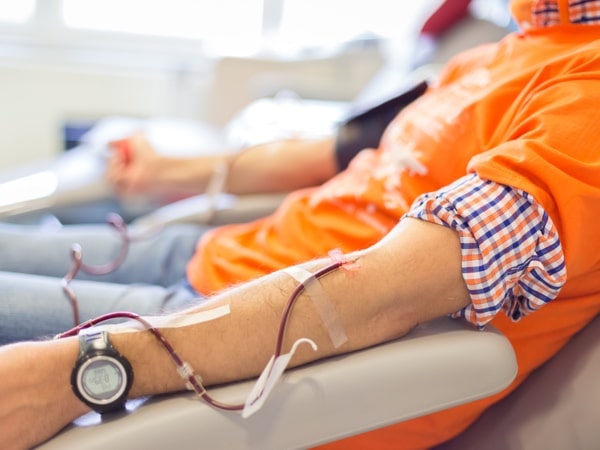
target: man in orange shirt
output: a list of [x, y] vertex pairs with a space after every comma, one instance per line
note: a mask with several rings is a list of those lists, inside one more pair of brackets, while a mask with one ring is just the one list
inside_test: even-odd
[[[597, 235], [600, 206], [599, 140], [596, 126], [600, 96], [600, 11], [592, 1], [512, 1], [513, 14], [523, 29], [499, 42], [460, 54], [442, 72], [437, 84], [403, 111], [388, 126], [377, 148], [366, 148], [354, 158], [347, 169], [325, 182], [337, 170], [333, 141], [297, 143], [289, 147], [293, 168], [273, 168], [264, 156], [278, 153], [277, 143], [242, 155], [232, 165], [228, 188], [238, 193], [264, 178], [235, 177], [254, 159], [277, 189], [314, 185], [291, 194], [274, 215], [249, 224], [228, 226], [204, 233], [186, 270], [192, 290], [213, 298], [194, 311], [228, 305], [231, 313], [223, 319], [164, 330], [169, 340], [201, 373], [207, 384], [255, 376], [265, 366], [285, 301], [298, 283], [285, 271], [290, 264], [312, 274], [330, 265], [328, 251], [339, 248], [359, 269], [331, 273], [319, 279], [348, 338], [336, 346], [312, 302], [299, 300], [290, 319], [286, 343], [307, 335], [319, 345], [316, 352], [300, 349], [292, 361], [296, 364], [365, 347], [401, 336], [420, 323], [447, 314], [483, 327], [492, 322], [513, 343], [520, 367], [517, 379], [503, 394], [340, 442], [331, 447], [428, 448], [461, 433], [490, 404], [505, 396], [598, 314], [600, 307], [600, 240]], [[46, 438], [91, 407], [74, 396], [67, 380], [80, 346], [76, 337], [51, 342], [18, 344], [1, 348], [0, 432], [9, 447], [29, 446]], [[130, 363], [135, 377], [129, 396], [181, 390], [184, 384], [148, 331], [111, 335], [113, 343]], [[183, 175], [161, 161], [170, 182]], [[138, 158], [157, 158], [140, 141]], [[122, 183], [119, 160], [110, 169], [116, 183]], [[44, 319], [33, 314], [33, 329]], [[230, 290], [231, 284], [253, 280]], [[48, 381], [48, 371], [57, 375]]]

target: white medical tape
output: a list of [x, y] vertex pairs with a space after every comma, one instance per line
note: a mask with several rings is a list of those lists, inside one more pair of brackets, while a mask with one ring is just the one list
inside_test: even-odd
[[163, 329], [168, 328], [184, 327], [214, 320], [229, 314], [231, 309], [228, 304], [214, 308], [191, 313], [188, 312], [161, 316], [140, 316], [147, 324], [147, 325], [136, 320], [130, 319], [124, 322], [116, 324], [98, 324], [94, 328], [108, 331], [112, 333], [118, 333], [138, 331], [146, 329], [150, 327]]
[[295, 341], [289, 353], [281, 355], [276, 358], [273, 355], [250, 392], [245, 402], [244, 408], [242, 412], [242, 417], [247, 418], [262, 408], [267, 399], [277, 382], [281, 377], [288, 365], [290, 360], [296, 351], [299, 345], [303, 343], [309, 343], [315, 352], [318, 346], [311, 340], [306, 338], [302, 338]]
[[348, 339], [332, 301], [321, 285], [320, 281], [310, 272], [298, 266], [294, 266], [283, 269], [283, 272], [291, 276], [303, 286], [307, 294], [311, 299], [323, 321], [329, 334], [329, 336], [335, 348], [340, 346], [345, 343]]
[[229, 314], [230, 310], [229, 303], [221, 306], [207, 310], [200, 311], [192, 313], [187, 313], [175, 314], [145, 318], [154, 328], [171, 328], [188, 326], [204, 322], [211, 321]]

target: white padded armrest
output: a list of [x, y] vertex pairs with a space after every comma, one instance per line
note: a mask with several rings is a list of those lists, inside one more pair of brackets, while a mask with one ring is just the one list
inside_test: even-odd
[[91, 202], [109, 197], [111, 193], [111, 189], [103, 178], [105, 163], [105, 156], [100, 152], [94, 149], [81, 147], [72, 150], [58, 157], [26, 165], [22, 167], [0, 172], [0, 220], [13, 216], [34, 211], [45, 211], [54, 208]]
[[[95, 449], [156, 449], [175, 448], [179, 450], [204, 448], [211, 449], [247, 449], [274, 450], [304, 448], [388, 425], [484, 397], [500, 391], [512, 381], [516, 373], [516, 362], [513, 350], [507, 339], [492, 328], [478, 331], [461, 322], [445, 318], [420, 326], [404, 338], [369, 349], [322, 361], [286, 372], [261, 410], [244, 420], [239, 413], [213, 409], [190, 393], [152, 398], [130, 403], [128, 411], [102, 420], [96, 413], [87, 414], [55, 438], [41, 446], [42, 450]], [[211, 389], [211, 395], [224, 402], [242, 402], [253, 384], [252, 380]]]
[[213, 199], [206, 194], [202, 194], [174, 202], [159, 208], [133, 221], [133, 226], [151, 229], [158, 227], [178, 223], [193, 223], [217, 225], [246, 222], [265, 216], [274, 211], [286, 195], [286, 193], [274, 193], [272, 194], [261, 194], [237, 196], [228, 194], [219, 194]]

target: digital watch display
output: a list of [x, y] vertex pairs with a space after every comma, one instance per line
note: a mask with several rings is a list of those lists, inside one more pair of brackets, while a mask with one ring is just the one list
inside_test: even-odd
[[71, 382], [73, 390], [77, 397], [97, 412], [102, 413], [112, 412], [122, 409], [126, 402], [128, 393], [133, 380], [133, 373], [129, 363], [111, 344], [107, 332], [100, 331], [80, 335], [80, 352], [71, 376]]

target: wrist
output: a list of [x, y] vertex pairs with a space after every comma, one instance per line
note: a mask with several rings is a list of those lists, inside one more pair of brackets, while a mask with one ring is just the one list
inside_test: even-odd
[[204, 193], [215, 171], [221, 164], [224, 158], [220, 157], [177, 158], [161, 156], [154, 161], [152, 171], [153, 190], [164, 193], [192, 195]]
[[10, 417], [10, 421], [0, 421], [0, 433], [3, 443], [9, 448], [30, 448], [54, 435], [75, 419], [90, 410], [76, 398], [72, 391], [70, 381], [70, 372], [76, 359], [78, 346], [77, 339], [64, 339], [66, 340], [13, 344], [0, 348], [2, 363], [0, 367], [1, 392], [0, 417]]
[[[41, 379], [37, 382], [37, 387], [42, 390], [51, 389], [57, 398], [57, 403], [63, 405], [66, 420], [70, 421], [89, 411], [89, 408], [78, 399], [73, 392], [70, 381], [71, 372], [77, 358], [79, 347], [77, 336], [76, 338], [68, 338], [55, 341], [42, 342], [37, 350], [38, 355], [35, 362], [37, 366], [43, 364], [50, 368], [47, 372], [38, 370], [36, 371]], [[54, 379], [53, 386], [46, 388], [45, 385], [49, 382], [48, 378]], [[48, 374], [54, 374], [51, 378]]]

